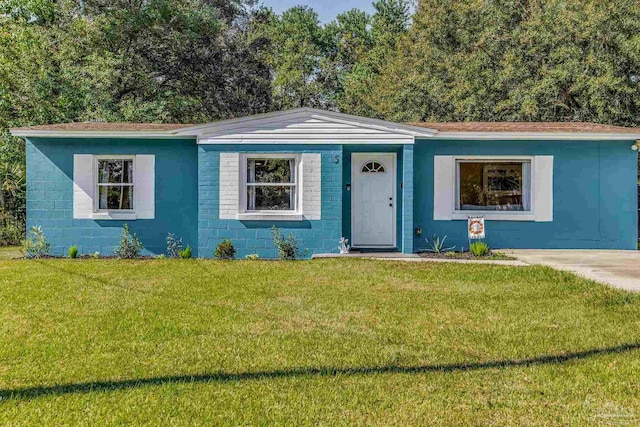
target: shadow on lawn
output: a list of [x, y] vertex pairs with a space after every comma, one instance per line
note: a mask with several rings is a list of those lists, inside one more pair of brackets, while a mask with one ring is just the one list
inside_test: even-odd
[[640, 341], [606, 348], [599, 348], [558, 355], [548, 355], [519, 360], [502, 360], [472, 363], [450, 364], [439, 364], [416, 366], [394, 366], [338, 368], [321, 367], [296, 368], [279, 370], [236, 373], [217, 372], [219, 373], [167, 376], [148, 378], [108, 381], [101, 381], [11, 389], [0, 389], [0, 402], [10, 399], [14, 400], [29, 399], [51, 395], [60, 395], [80, 393], [114, 391], [141, 387], [162, 385], [170, 383], [185, 384], [270, 379], [312, 376], [330, 376], [384, 374], [416, 374], [432, 372], [441, 372], [448, 373], [460, 371], [469, 371], [499, 368], [522, 367], [551, 364], [558, 364], [606, 354], [620, 354], [640, 349]]

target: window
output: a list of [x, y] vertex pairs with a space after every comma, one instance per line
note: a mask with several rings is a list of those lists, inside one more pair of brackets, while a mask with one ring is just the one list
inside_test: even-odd
[[246, 211], [250, 212], [269, 211], [297, 211], [297, 159], [293, 157], [268, 157], [264, 158], [246, 158]]
[[133, 210], [134, 190], [133, 178], [134, 168], [134, 163], [133, 158], [97, 158], [97, 207], [98, 211], [129, 210]]
[[457, 187], [456, 210], [463, 211], [531, 211], [531, 161], [489, 160], [484, 161], [468, 160], [457, 160]]
[[380, 163], [375, 161], [371, 161], [369, 162], [368, 162], [364, 165], [363, 166], [361, 170], [362, 173], [374, 173], [378, 172], [383, 173], [385, 172], [384, 166]]

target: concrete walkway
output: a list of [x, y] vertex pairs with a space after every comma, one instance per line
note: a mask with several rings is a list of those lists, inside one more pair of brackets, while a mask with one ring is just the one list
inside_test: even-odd
[[536, 264], [549, 266], [558, 269], [573, 272], [584, 277], [608, 284], [620, 288], [633, 291], [640, 291], [640, 251], [604, 250], [501, 250], [506, 254], [514, 257], [529, 264]]
[[313, 254], [312, 259], [331, 258], [363, 258], [381, 260], [398, 261], [436, 263], [443, 263], [480, 264], [485, 264], [500, 265], [522, 267], [530, 265], [525, 262], [517, 260], [482, 260], [446, 258], [437, 258], [421, 257], [416, 254], [410, 254], [378, 252], [354, 252], [347, 254], [337, 254], [333, 253], [319, 254]]

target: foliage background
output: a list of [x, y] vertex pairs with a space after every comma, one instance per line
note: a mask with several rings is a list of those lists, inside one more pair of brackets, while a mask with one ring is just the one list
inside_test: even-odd
[[249, 0], [0, 0], [0, 245], [17, 242], [24, 234], [25, 190], [24, 141], [9, 136], [9, 127], [77, 121], [110, 121], [198, 123], [305, 105], [397, 121], [496, 120], [527, 121], [588, 121], [629, 126], [640, 125], [640, 4], [635, 0], [604, 2], [597, 0], [459, 0], [420, 0], [412, 16], [409, 0], [374, 0], [374, 15], [355, 9], [339, 14], [334, 21], [322, 25], [313, 9], [300, 5], [280, 14]]

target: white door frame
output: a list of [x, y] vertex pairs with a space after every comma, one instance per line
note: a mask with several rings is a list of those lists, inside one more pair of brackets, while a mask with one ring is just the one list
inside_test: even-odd
[[[351, 210], [350, 214], [351, 230], [351, 247], [356, 248], [366, 247], [375, 248], [379, 248], [383, 249], [388, 248], [397, 248], [397, 211], [398, 207], [397, 186], [397, 178], [398, 170], [397, 153], [393, 152], [351, 152]], [[369, 156], [374, 157], [379, 155], [392, 156], [393, 168], [392, 180], [393, 196], [393, 203], [394, 203], [392, 215], [392, 244], [388, 245], [368, 245], [360, 246], [354, 240], [354, 193], [355, 171], [356, 171], [354, 158], [357, 156]], [[365, 161], [375, 159], [366, 158]], [[359, 164], [360, 168], [363, 164]]]

